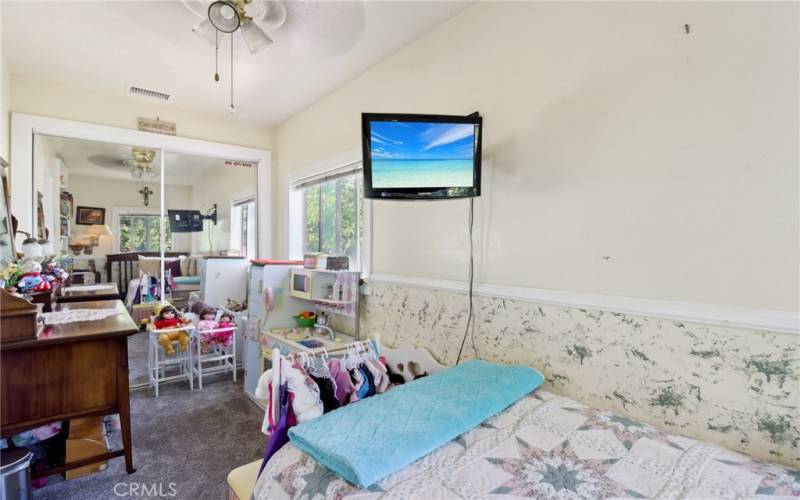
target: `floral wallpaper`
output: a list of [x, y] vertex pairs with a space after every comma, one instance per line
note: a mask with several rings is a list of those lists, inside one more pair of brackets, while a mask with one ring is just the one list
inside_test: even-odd
[[[546, 377], [546, 388], [597, 408], [612, 411], [694, 438], [706, 440], [769, 461], [800, 468], [800, 339], [797, 335], [696, 324], [609, 312], [476, 296], [473, 333], [465, 338], [463, 358], [477, 357], [495, 362], [527, 364], [541, 370]], [[388, 346], [408, 344], [425, 347], [443, 364], [455, 364], [467, 324], [468, 302], [463, 294], [373, 282], [361, 313], [361, 336], [377, 336]]]

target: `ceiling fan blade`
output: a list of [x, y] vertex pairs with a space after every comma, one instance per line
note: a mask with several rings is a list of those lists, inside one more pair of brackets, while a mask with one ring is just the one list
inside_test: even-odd
[[207, 18], [208, 3], [201, 0], [181, 0], [184, 6], [190, 11], [194, 14], [201, 18]]
[[254, 54], [265, 48], [273, 43], [273, 40], [268, 36], [264, 30], [259, 27], [255, 22], [247, 22], [242, 25], [241, 30], [246, 44], [251, 54]]
[[286, 21], [287, 17], [287, 12], [286, 7], [281, 0], [261, 0], [261, 2], [252, 2], [248, 4], [247, 13], [262, 30], [269, 32], [281, 27]]
[[208, 19], [205, 19], [192, 29], [193, 32], [211, 44], [214, 45], [216, 41], [216, 29]]
[[124, 166], [123, 160], [110, 154], [95, 154], [87, 157], [87, 160], [91, 163], [98, 166], [107, 168], [118, 167]]

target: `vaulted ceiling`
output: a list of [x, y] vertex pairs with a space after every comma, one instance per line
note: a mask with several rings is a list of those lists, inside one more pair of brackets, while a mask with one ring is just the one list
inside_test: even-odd
[[[95, 90], [126, 93], [132, 85], [172, 94], [170, 105], [211, 114], [226, 114], [230, 95], [230, 36], [222, 38], [220, 50], [220, 82], [214, 83], [214, 47], [191, 31], [201, 19], [181, 1], [27, 1], [3, 0], [2, 32], [5, 56], [12, 73], [36, 77]], [[359, 74], [369, 67], [469, 6], [472, 2], [313, 1], [295, 0], [286, 2], [287, 19], [284, 25], [269, 33], [275, 43], [255, 55], [249, 54], [239, 33], [234, 33], [234, 102], [237, 107], [235, 118], [270, 125], [279, 123]]]

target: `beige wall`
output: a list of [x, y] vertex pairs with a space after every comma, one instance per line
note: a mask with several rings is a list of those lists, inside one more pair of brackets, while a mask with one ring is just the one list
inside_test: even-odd
[[[236, 199], [255, 194], [256, 182], [255, 169], [246, 167], [231, 167], [225, 166], [218, 169], [211, 175], [196, 180], [192, 192], [192, 208], [205, 212], [213, 203], [217, 203], [217, 225], [213, 227], [213, 251], [230, 249], [231, 223], [231, 202]], [[191, 233], [193, 253], [206, 253], [211, 250], [209, 238], [209, 232], [212, 227], [211, 222], [204, 222], [204, 229], [202, 233]]]
[[270, 150], [273, 146], [273, 128], [231, 120], [227, 118], [202, 114], [177, 108], [173, 105], [149, 98], [84, 90], [80, 88], [49, 82], [41, 79], [12, 74], [10, 111], [132, 129], [137, 128], [137, 117], [159, 117], [163, 120], [176, 122], [179, 136]]
[[[785, 310], [798, 309], [798, 3], [545, 3], [480, 3], [423, 37], [278, 127], [275, 254], [286, 254], [284, 175], [360, 145], [360, 112], [482, 113], [485, 121], [484, 157], [492, 164], [486, 168], [484, 194], [478, 201], [478, 279], [484, 282], [605, 294]], [[418, 203], [378, 202], [374, 209], [374, 272], [451, 279], [466, 278], [466, 201]], [[684, 33], [684, 23], [691, 24], [691, 34]]]
[[9, 112], [10, 106], [10, 75], [4, 55], [5, 48], [2, 42], [2, 22], [3, 2], [0, 2], [0, 156], [9, 161], [9, 145], [10, 123], [10, 116]]
[[[160, 184], [156, 182], [146, 184], [154, 192], [150, 197], [150, 205], [146, 208], [143, 203], [143, 196], [137, 192], [142, 187], [139, 183], [113, 179], [109, 179], [80, 175], [70, 175], [68, 179], [68, 191], [73, 194], [74, 205], [105, 208], [106, 225], [113, 229], [115, 225], [113, 219], [114, 207], [131, 208], [141, 208], [143, 213], [150, 210], [158, 214], [160, 194]], [[192, 190], [191, 186], [165, 185], [165, 208], [170, 209], [187, 209], [191, 207]], [[93, 252], [93, 257], [102, 257], [109, 253], [113, 253], [113, 245], [112, 238], [118, 240], [118, 233], [111, 237], [102, 237], [99, 246]], [[178, 251], [191, 251], [191, 241], [189, 236], [184, 234], [174, 235], [173, 250]], [[75, 224], [75, 217], [71, 219], [71, 233], [73, 237], [79, 237], [89, 226]]]

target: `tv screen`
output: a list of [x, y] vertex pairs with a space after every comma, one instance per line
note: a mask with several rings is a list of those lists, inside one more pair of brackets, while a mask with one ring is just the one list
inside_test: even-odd
[[170, 209], [168, 212], [168, 216], [171, 233], [196, 232], [203, 232], [203, 220], [201, 212], [198, 210], [174, 210]]
[[362, 118], [362, 134], [364, 181], [364, 197], [372, 198], [438, 199], [480, 196], [481, 157], [481, 117], [476, 114], [468, 116], [390, 114], [363, 113]]

